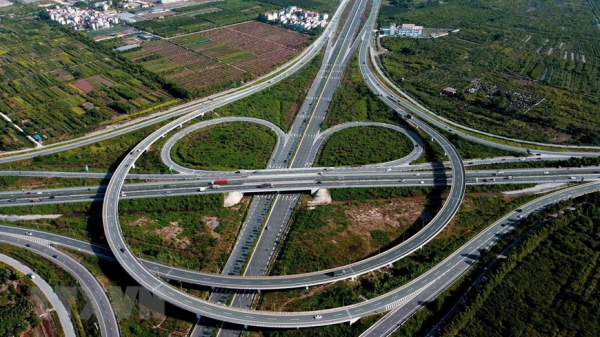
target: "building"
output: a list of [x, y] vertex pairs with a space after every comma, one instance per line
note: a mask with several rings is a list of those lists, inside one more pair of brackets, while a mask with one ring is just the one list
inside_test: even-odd
[[325, 27], [329, 17], [327, 13], [322, 15], [317, 12], [305, 10], [296, 6], [289, 6], [289, 7], [273, 12], [266, 12], [259, 17], [268, 22], [273, 22], [291, 26], [295, 29], [304, 31], [319, 27]]
[[397, 36], [421, 37], [423, 33], [423, 26], [417, 26], [413, 24], [402, 24], [402, 26], [397, 29]]
[[456, 95], [457, 90], [453, 88], [449, 87], [447, 87], [442, 90], [441, 94], [443, 94], [447, 95], [452, 96]]

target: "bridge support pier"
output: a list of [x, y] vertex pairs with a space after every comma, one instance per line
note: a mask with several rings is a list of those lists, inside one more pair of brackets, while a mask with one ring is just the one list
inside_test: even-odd
[[239, 192], [230, 192], [225, 195], [224, 202], [224, 207], [231, 207], [237, 204], [241, 201], [243, 197], [243, 193]]
[[358, 321], [360, 318], [361, 317], [355, 317], [357, 318], [353, 318], [349, 321], [349, 325], [351, 325]]

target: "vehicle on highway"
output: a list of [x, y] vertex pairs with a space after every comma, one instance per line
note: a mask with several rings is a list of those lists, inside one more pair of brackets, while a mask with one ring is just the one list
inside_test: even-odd
[[261, 185], [260, 186], [260, 187], [265, 188], [273, 188], [274, 186], [274, 184], [270, 183], [265, 183]]
[[424, 181], [420, 181], [420, 184], [424, 184]]
[[316, 184], [322, 184], [322, 181], [317, 181]]
[[31, 247], [31, 244], [27, 243], [29, 244], [24, 245], [27, 247]]
[[520, 212], [524, 211], [520, 208], [519, 208], [514, 211], [518, 212]]
[[127, 195], [123, 192], [122, 191], [120, 195], [122, 196], [120, 197], [124, 197]]
[[12, 198], [7, 201], [11, 202], [15, 202], [18, 200], [16, 198]]
[[53, 255], [53, 258], [58, 259], [58, 255], [54, 254], [56, 255]]
[[315, 314], [314, 319], [318, 319], [316, 320], [321, 319], [322, 319], [322, 315], [316, 315]]
[[572, 180], [576, 180], [577, 178], [573, 176], [569, 178]]
[[220, 189], [220, 185], [215, 184], [211, 186], [213, 187], [211, 188], [216, 189]]
[[126, 253], [124, 252], [126, 251], [124, 247], [121, 247], [120, 250], [122, 253]]
[[30, 279], [34, 280], [35, 279], [35, 275], [32, 273], [31, 273], [27, 275]]
[[206, 188], [205, 187], [201, 187], [196, 190], [200, 192], [205, 192], [206, 190]]
[[226, 185], [228, 184], [228, 180], [226, 179], [217, 179], [215, 180], [210, 182], [210, 185]]
[[164, 194], [167, 195], [171, 194], [171, 191], [165, 191]]
[[341, 269], [343, 270], [337, 270], [330, 273], [332, 277], [333, 276], [338, 276], [343, 275], [345, 274], [345, 270]]
[[50, 199], [55, 199], [55, 196], [53, 195], [48, 198]]
[[544, 174], [549, 174], [549, 171], [545, 171]]
[[35, 193], [38, 195], [42, 195], [44, 193], [40, 191]]

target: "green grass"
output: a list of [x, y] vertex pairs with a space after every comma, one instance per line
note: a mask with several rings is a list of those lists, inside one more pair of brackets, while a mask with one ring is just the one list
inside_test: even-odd
[[[475, 4], [466, 0], [457, 0], [440, 4], [431, 3], [427, 8], [410, 10], [384, 5], [380, 15], [381, 24], [411, 22], [428, 27], [461, 29], [460, 31], [437, 39], [418, 39], [384, 38], [381, 45], [390, 51], [380, 58], [389, 77], [412, 96], [436, 113], [470, 127], [500, 135], [521, 139], [544, 142], [587, 144], [600, 144], [597, 121], [600, 115], [598, 69], [599, 59], [595, 42], [598, 29], [588, 2], [572, 0], [560, 2], [553, 1], [535, 4], [522, 0], [486, 0]], [[517, 97], [507, 92], [495, 98], [485, 97], [482, 90], [472, 93], [465, 90], [470, 86], [467, 77], [479, 78], [504, 88], [517, 90], [546, 98], [543, 102], [529, 109], [509, 106]], [[440, 91], [447, 86], [458, 89], [457, 97], [440, 96]], [[571, 53], [577, 56], [571, 61]]]
[[[291, 274], [301, 272], [310, 272], [347, 264], [392, 247], [415, 233], [437, 212], [447, 193], [446, 189], [428, 187], [413, 191], [408, 188], [390, 188], [381, 192], [372, 192], [380, 189], [338, 189], [331, 191], [342, 195], [332, 194], [334, 204], [316, 207], [313, 211], [302, 207], [295, 211], [292, 217], [289, 234], [284, 243], [283, 250], [275, 262], [272, 274]], [[422, 249], [395, 263], [393, 267], [376, 274], [370, 274], [360, 278], [357, 282], [344, 282], [319, 288], [313, 296], [303, 299], [304, 290], [266, 293], [262, 302], [263, 308], [285, 305], [285, 309], [294, 311], [324, 309], [338, 305], [360, 302], [359, 294], [371, 298], [403, 285], [426, 271], [505, 213], [536, 197], [529, 195], [517, 197], [504, 197], [499, 191], [518, 188], [513, 186], [486, 190], [470, 189], [458, 213], [447, 228]], [[352, 232], [353, 214], [361, 214], [361, 237]], [[373, 223], [380, 223], [382, 217], [388, 225], [373, 229]], [[394, 221], [402, 224], [394, 230], [389, 230]], [[334, 293], [346, 294], [343, 299]], [[362, 190], [357, 193], [353, 190]]]
[[[155, 130], [167, 123], [166, 121], [139, 130], [133, 131], [117, 137], [73, 149], [52, 154], [39, 156], [29, 159], [2, 164], [0, 164], [0, 169], [7, 170], [46, 170], [67, 171], [84, 172], [86, 164], [90, 172], [107, 172], [114, 171], [123, 158], [128, 155], [132, 148]], [[136, 163], [136, 167], [143, 167], [147, 169], [147, 172], [142, 169], [132, 169], [132, 172], [138, 173], [157, 172], [165, 172], [167, 168], [162, 163], [158, 157], [151, 155], [142, 155]]]
[[246, 116], [259, 118], [267, 120], [277, 125], [284, 131], [288, 131], [305, 97], [306, 93], [318, 71], [322, 58], [322, 54], [318, 55], [303, 68], [290, 77], [282, 81], [267, 89], [261, 91], [250, 96], [236, 101], [214, 110], [220, 116]]
[[361, 75], [358, 65], [358, 57], [354, 55], [340, 83], [340, 86], [334, 95], [330, 105], [329, 110], [322, 126], [325, 129], [342, 123], [359, 121], [396, 122], [397, 118], [395, 113], [369, 89]]
[[[147, 312], [151, 310], [135, 299], [135, 303], [131, 313], [124, 311], [128, 306], [124, 303], [120, 293], [116, 289], [124, 289], [129, 286], [137, 286], [137, 282], [130, 277], [122, 267], [114, 263], [89, 255], [73, 250], [60, 248], [76, 259], [96, 276], [107, 292], [119, 321], [119, 325], [122, 335], [129, 336], [137, 335], [150, 336], [164, 336], [165, 333], [178, 334], [185, 334], [191, 327], [196, 318], [193, 314], [166, 303], [164, 313], [159, 313], [151, 317], [140, 316], [140, 313]], [[160, 329], [153, 328], [160, 323]]]
[[93, 186], [97, 186], [104, 182], [100, 179], [63, 178], [43, 178], [33, 177], [11, 176], [0, 176], [0, 191], [20, 190], [23, 189], [27, 190], [36, 189], [44, 189], [64, 187]]
[[177, 142], [171, 150], [173, 160], [184, 167], [209, 170], [256, 169], [262, 169], [266, 167], [276, 143], [277, 137], [270, 129], [265, 126], [254, 123], [239, 122], [219, 124], [196, 130]]
[[413, 144], [406, 136], [396, 131], [387, 128], [377, 127], [355, 127], [342, 130], [333, 134], [324, 144], [318, 156], [317, 165], [324, 166], [356, 166], [380, 163], [386, 162], [402, 158], [409, 154], [413, 149]]
[[[142, 257], [186, 268], [218, 272], [227, 259], [230, 248], [234, 241], [247, 208], [248, 199], [244, 199], [240, 204], [230, 208], [223, 207], [223, 195], [217, 194], [122, 200], [119, 205], [119, 212], [122, 231], [133, 251]], [[6, 207], [1, 211], [5, 214], [23, 215], [36, 214], [62, 214], [58, 219], [42, 219], [9, 223], [17, 227], [38, 229], [106, 245], [101, 214], [102, 202], [87, 203], [39, 204], [28, 206]], [[214, 219], [219, 224], [213, 229], [208, 222]]]

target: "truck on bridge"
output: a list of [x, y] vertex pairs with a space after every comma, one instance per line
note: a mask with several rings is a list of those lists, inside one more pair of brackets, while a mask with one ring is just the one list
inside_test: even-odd
[[228, 184], [228, 180], [226, 179], [217, 179], [215, 180], [210, 182], [210, 185], [226, 185]]

